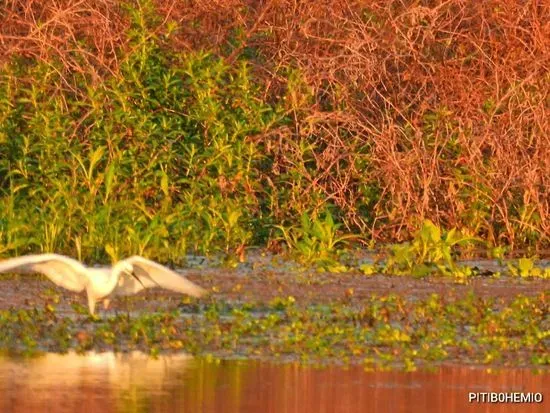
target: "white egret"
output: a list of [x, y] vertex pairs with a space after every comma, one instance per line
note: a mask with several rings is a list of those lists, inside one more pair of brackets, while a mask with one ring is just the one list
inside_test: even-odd
[[39, 254], [37, 255], [29, 255], [0, 261], [0, 273], [10, 272], [19, 273], [40, 273], [45, 275], [56, 284], [74, 292], [82, 292], [86, 289], [90, 313], [94, 314], [96, 302], [103, 300], [106, 309], [109, 303], [109, 297], [116, 295], [130, 295], [135, 294], [145, 288], [159, 287], [196, 297], [204, 295], [206, 291], [179, 274], [155, 262], [136, 255], [120, 261], [111, 267], [99, 268], [90, 268], [71, 258], [56, 254]]

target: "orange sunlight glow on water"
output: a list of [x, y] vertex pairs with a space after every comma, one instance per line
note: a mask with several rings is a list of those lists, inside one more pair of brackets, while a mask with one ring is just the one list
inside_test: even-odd
[[[314, 368], [291, 363], [281, 364], [253, 361], [226, 361], [211, 363], [184, 355], [161, 356], [155, 360], [135, 351], [127, 354], [94, 353], [83, 356], [72, 353], [65, 355], [50, 354], [27, 360], [0, 358], [0, 413], [85, 412], [212, 412], [243, 413], [414, 412], [537, 412], [550, 411], [550, 373], [535, 374], [525, 369], [503, 369], [496, 373], [489, 373], [483, 369], [464, 366], [443, 366], [435, 372], [365, 372], [361, 366]], [[545, 398], [540, 404], [514, 404], [468, 403], [468, 392], [541, 392]]]

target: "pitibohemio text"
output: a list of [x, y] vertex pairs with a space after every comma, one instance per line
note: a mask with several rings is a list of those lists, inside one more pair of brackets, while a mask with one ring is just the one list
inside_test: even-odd
[[471, 403], [541, 403], [543, 400], [543, 393], [536, 393], [528, 392], [530, 393], [516, 392], [470, 392], [467, 400]]

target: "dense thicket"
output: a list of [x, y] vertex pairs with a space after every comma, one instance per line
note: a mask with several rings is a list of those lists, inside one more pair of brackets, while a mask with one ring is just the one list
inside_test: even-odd
[[550, 4], [537, 1], [312, 1], [174, 0], [167, 2], [66, 0], [53, 3], [28, 0], [11, 0], [0, 5], [0, 231], [0, 252], [43, 249], [100, 257], [106, 244], [111, 254], [142, 253], [175, 261], [189, 249], [204, 251], [239, 249], [249, 244], [265, 244], [277, 234], [274, 225], [294, 226], [305, 211], [314, 218], [329, 208], [346, 229], [369, 239], [388, 241], [405, 239], [426, 218], [444, 227], [459, 227], [463, 233], [480, 236], [490, 243], [547, 249], [550, 231]]

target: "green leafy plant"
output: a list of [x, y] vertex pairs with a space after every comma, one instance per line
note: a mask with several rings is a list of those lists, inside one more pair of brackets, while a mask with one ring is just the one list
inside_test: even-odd
[[364, 263], [359, 266], [359, 269], [364, 275], [369, 276], [375, 275], [379, 270], [378, 266], [376, 264], [372, 263]]
[[441, 229], [429, 220], [425, 220], [422, 226], [416, 233], [412, 242], [394, 245], [390, 247], [390, 254], [384, 266], [384, 272], [394, 274], [405, 274], [420, 277], [432, 274], [453, 275], [462, 278], [473, 274], [470, 268], [460, 268], [455, 261], [455, 247], [460, 245], [464, 246], [480, 240], [474, 237], [465, 236], [455, 229], [452, 229], [446, 233], [442, 233]]
[[324, 213], [324, 217], [320, 217], [317, 219], [312, 218], [308, 213], [303, 213], [300, 219], [300, 225], [285, 227], [280, 225], [276, 226], [281, 232], [282, 238], [294, 256], [301, 262], [307, 264], [314, 264], [323, 269], [336, 272], [348, 270], [347, 268], [338, 262], [336, 254], [338, 247], [344, 245], [348, 240], [357, 239], [358, 235], [348, 234], [339, 235], [338, 230], [341, 224], [336, 224], [328, 208]]
[[518, 259], [516, 263], [510, 262], [507, 263], [507, 266], [510, 272], [513, 276], [524, 278], [533, 277], [539, 278], [550, 279], [550, 268], [546, 268], [544, 269], [536, 266], [536, 261], [531, 258], [524, 258], [526, 257]]

